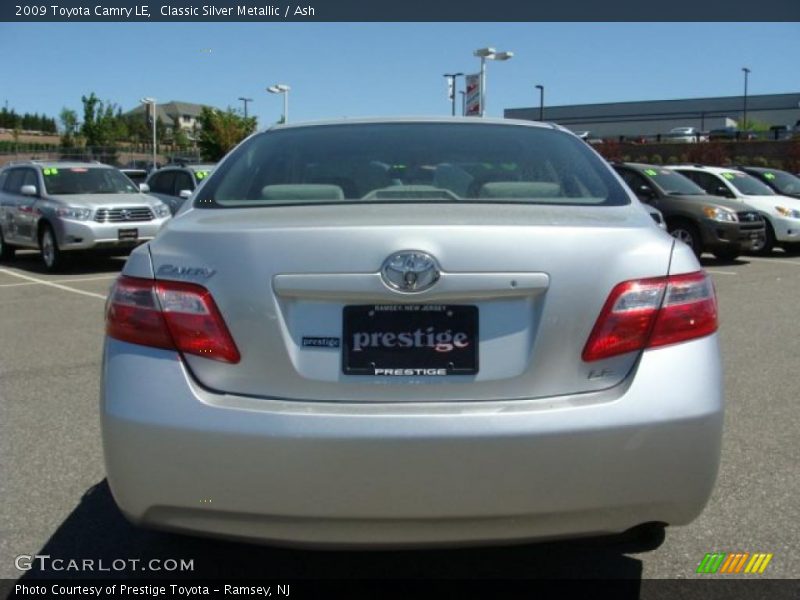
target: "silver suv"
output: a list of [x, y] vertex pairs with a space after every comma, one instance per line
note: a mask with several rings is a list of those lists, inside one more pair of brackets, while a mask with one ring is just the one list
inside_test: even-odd
[[55, 271], [64, 266], [68, 251], [105, 249], [125, 251], [143, 242], [153, 239], [161, 227], [171, 216], [169, 208], [157, 199], [144, 194], [117, 169], [107, 165], [91, 162], [28, 161], [21, 163], [13, 163], [0, 171], [0, 259], [11, 260], [17, 248], [40, 249], [46, 270]]

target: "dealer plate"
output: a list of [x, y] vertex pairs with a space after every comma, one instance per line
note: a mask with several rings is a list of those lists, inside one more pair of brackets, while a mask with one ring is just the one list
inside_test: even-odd
[[478, 372], [478, 307], [468, 305], [391, 304], [387, 305], [357, 305], [343, 307], [343, 373], [350, 375], [405, 376], [428, 376], [471, 375]]

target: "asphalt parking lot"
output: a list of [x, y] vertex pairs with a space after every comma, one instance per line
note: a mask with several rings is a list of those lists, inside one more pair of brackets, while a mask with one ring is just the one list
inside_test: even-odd
[[[800, 353], [800, 256], [776, 252], [769, 258], [746, 257], [724, 264], [710, 258], [702, 260], [716, 283], [719, 299], [727, 404], [721, 472], [711, 501], [702, 516], [689, 526], [669, 528], [665, 538], [640, 542], [606, 539], [479, 549], [388, 552], [312, 552], [216, 541], [140, 530], [129, 526], [114, 505], [105, 480], [97, 410], [105, 296], [124, 259], [100, 259], [84, 262], [59, 275], [44, 274], [36, 254], [21, 252], [15, 261], [0, 265], [0, 498], [0, 578], [15, 579], [24, 576], [92, 576], [73, 572], [24, 573], [14, 568], [17, 555], [47, 554], [54, 558], [99, 560], [168, 558], [193, 560], [194, 572], [169, 576], [257, 576], [279, 578], [330, 577], [489, 577], [498, 578], [559, 577], [695, 578], [695, 568], [707, 552], [762, 552], [775, 554], [763, 578], [800, 578], [797, 543], [800, 538], [800, 435], [798, 369]], [[160, 573], [120, 571], [101, 576], [164, 576]]]

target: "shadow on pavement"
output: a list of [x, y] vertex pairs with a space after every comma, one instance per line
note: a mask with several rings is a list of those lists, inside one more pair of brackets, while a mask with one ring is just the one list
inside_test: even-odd
[[194, 560], [194, 571], [181, 573], [123, 571], [98, 573], [75, 571], [33, 570], [26, 572], [22, 580], [49, 578], [160, 578], [209, 578], [278, 577], [288, 579], [319, 578], [488, 578], [505, 579], [528, 578], [605, 578], [641, 580], [642, 562], [624, 555], [656, 548], [664, 541], [663, 533], [643, 540], [627, 541], [620, 537], [598, 538], [577, 541], [485, 548], [401, 551], [308, 551], [222, 541], [143, 530], [129, 525], [116, 506], [105, 480], [87, 491], [80, 503], [39, 552], [52, 558], [68, 559], [101, 559], [107, 567], [116, 559], [141, 559], [143, 564], [152, 559]]

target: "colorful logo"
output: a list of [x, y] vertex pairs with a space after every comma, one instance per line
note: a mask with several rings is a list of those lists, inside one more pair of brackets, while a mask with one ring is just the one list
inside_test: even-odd
[[737, 574], [741, 573], [748, 574], [763, 574], [767, 567], [773, 557], [773, 553], [750, 553], [746, 552], [734, 553], [729, 553], [718, 552], [714, 553], [707, 553], [697, 568], [696, 572], [703, 574]]

